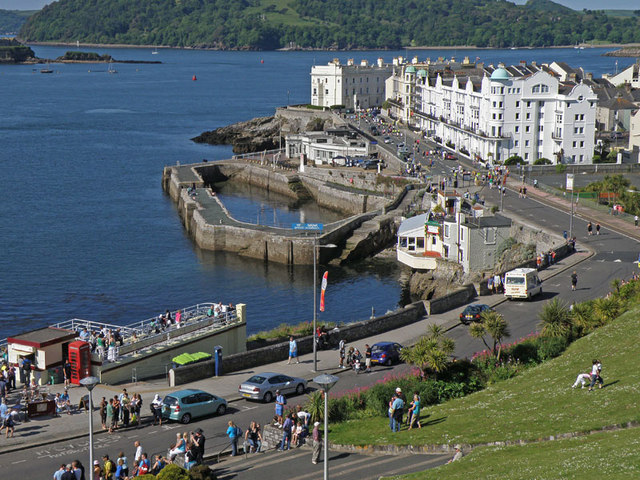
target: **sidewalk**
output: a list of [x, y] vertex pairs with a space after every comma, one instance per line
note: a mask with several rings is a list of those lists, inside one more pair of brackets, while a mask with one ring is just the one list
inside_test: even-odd
[[[99, 384], [93, 391], [94, 405], [98, 405], [102, 397], [108, 398], [120, 393], [125, 387], [129, 394], [138, 393], [143, 397], [142, 417], [144, 425], [151, 422], [149, 405], [156, 393], [162, 396], [170, 392], [186, 388], [202, 389], [223, 397], [229, 402], [236, 402], [241, 400], [237, 390], [239, 383], [257, 370], [279, 372], [311, 380], [320, 373], [330, 373], [336, 375], [350, 371], [337, 368], [338, 362], [338, 350], [317, 351], [318, 361], [318, 373], [312, 372], [313, 354], [301, 355], [299, 364], [287, 365], [286, 360], [253, 369], [249, 369], [198, 381], [178, 387], [170, 388], [165, 380], [161, 380], [113, 386]], [[87, 436], [88, 418], [85, 412], [74, 412], [71, 416], [63, 413], [60, 417], [52, 418], [48, 417], [34, 418], [27, 422], [17, 425], [14, 437], [8, 439], [0, 436], [0, 444], [4, 453]], [[363, 345], [392, 340], [405, 345], [413, 345], [432, 322], [441, 325], [448, 330], [457, 325], [462, 306], [448, 312], [427, 317], [413, 324], [388, 332], [359, 340], [355, 344], [363, 351]], [[540, 272], [540, 278], [544, 281], [569, 269], [578, 263], [589, 258], [593, 253], [583, 250], [565, 258]], [[480, 297], [482, 302], [493, 307], [507, 301], [502, 294]], [[74, 386], [69, 390], [72, 404], [77, 405], [80, 397], [88, 394], [84, 387]], [[101, 427], [99, 415], [94, 411], [94, 430], [97, 435], [105, 434]], [[49, 393], [63, 392], [64, 385], [54, 385], [49, 387]], [[144, 427], [139, 431], [144, 432]]]

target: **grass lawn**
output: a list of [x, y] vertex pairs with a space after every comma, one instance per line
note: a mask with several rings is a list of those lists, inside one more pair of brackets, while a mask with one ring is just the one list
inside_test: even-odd
[[618, 431], [598, 433], [582, 437], [522, 446], [498, 447], [479, 447], [459, 461], [427, 471], [399, 477], [384, 477], [388, 479], [418, 480], [423, 479], [456, 480], [482, 479], [517, 480], [523, 479], [552, 480], [563, 478], [598, 479], [627, 479], [640, 477], [640, 457], [637, 453], [640, 448], [640, 432], [637, 427]]
[[[422, 415], [423, 429], [391, 433], [385, 417], [368, 418], [332, 425], [330, 439], [331, 443], [361, 445], [394, 444], [399, 445], [478, 444], [512, 440], [535, 440], [561, 433], [588, 431], [606, 426], [640, 419], [638, 404], [640, 397], [640, 376], [636, 373], [640, 360], [640, 344], [637, 339], [640, 328], [640, 306], [635, 306], [612, 323], [573, 343], [562, 356], [530, 369], [518, 377], [491, 386], [483, 391], [433, 407], [424, 408]], [[589, 371], [593, 358], [597, 358], [602, 361], [605, 389], [592, 391], [570, 388], [578, 373]]]

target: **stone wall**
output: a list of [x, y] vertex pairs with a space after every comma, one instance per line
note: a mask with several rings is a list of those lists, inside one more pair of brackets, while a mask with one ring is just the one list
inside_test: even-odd
[[430, 315], [442, 313], [465, 304], [474, 298], [477, 294], [474, 285], [469, 284], [456, 291], [432, 300], [425, 301], [425, 308]]
[[213, 377], [215, 374], [215, 360], [202, 361], [189, 365], [182, 366], [169, 370], [169, 386], [174, 387], [206, 378]]
[[[338, 332], [331, 332], [330, 335], [343, 339], [348, 343], [364, 338], [408, 325], [422, 319], [425, 313], [425, 307], [423, 302], [416, 302], [393, 312], [373, 319], [354, 323], [340, 327]], [[237, 354], [223, 357], [223, 372], [227, 373], [286, 360], [288, 356], [288, 341]], [[306, 354], [313, 351], [313, 336], [297, 338], [298, 350], [299, 354]]]

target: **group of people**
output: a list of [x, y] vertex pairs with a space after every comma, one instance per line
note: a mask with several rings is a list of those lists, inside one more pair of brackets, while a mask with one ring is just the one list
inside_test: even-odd
[[[591, 221], [589, 221], [587, 225], [587, 232], [588, 236], [592, 236], [593, 234], [593, 225]], [[600, 233], [601, 227], [599, 223], [596, 223], [595, 229], [596, 235], [600, 235]]]
[[418, 391], [413, 392], [412, 400], [408, 405], [404, 395], [400, 387], [397, 387], [389, 402], [389, 407], [388, 412], [390, 424], [390, 428], [392, 432], [400, 432], [403, 422], [405, 408], [407, 408], [406, 424], [409, 431], [416, 426], [421, 429], [420, 419], [421, 407], [421, 399]]
[[362, 362], [363, 356], [357, 347], [351, 346], [347, 349], [346, 343], [344, 340], [340, 340], [339, 345], [339, 368], [352, 368], [356, 373], [360, 373], [362, 371], [365, 373], [371, 373], [371, 364], [372, 350], [369, 344], [365, 344], [364, 353], [365, 364], [363, 369]]
[[130, 397], [125, 387], [119, 395], [115, 395], [107, 401], [106, 397], [102, 397], [99, 408], [102, 426], [103, 430], [107, 430], [110, 434], [121, 426], [126, 428], [133, 424], [134, 425], [140, 426], [140, 419], [142, 403], [142, 398], [140, 394], [135, 393]]
[[91, 331], [86, 327], [83, 328], [79, 335], [80, 340], [87, 342], [90, 345], [91, 351], [96, 353], [102, 361], [116, 362], [118, 356], [118, 348], [124, 344], [124, 340], [120, 327], [114, 330], [110, 329], [105, 325], [100, 331]]
[[599, 388], [603, 388], [603, 379], [601, 375], [602, 369], [602, 365], [600, 361], [595, 358], [592, 362], [591, 370], [589, 372], [583, 373], [578, 374], [576, 380], [572, 386], [572, 388], [577, 388], [578, 384], [581, 384], [581, 388], [584, 388], [587, 383], [589, 383], [588, 391], [592, 391], [596, 384], [598, 384]]

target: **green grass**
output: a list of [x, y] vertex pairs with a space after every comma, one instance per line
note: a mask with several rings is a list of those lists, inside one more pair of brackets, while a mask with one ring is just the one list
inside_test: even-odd
[[478, 448], [457, 462], [427, 471], [402, 476], [384, 477], [388, 479], [418, 480], [423, 479], [458, 480], [480, 479], [519, 480], [523, 479], [552, 480], [563, 478], [577, 478], [590, 480], [638, 478], [640, 467], [640, 457], [637, 453], [640, 448], [640, 436], [637, 428], [599, 433], [581, 437], [550, 442], [544, 442], [522, 446], [498, 447], [484, 447]]
[[[371, 445], [382, 444], [411, 445], [432, 445], [461, 443], [474, 445], [500, 441], [535, 440], [563, 433], [596, 430], [602, 427], [640, 419], [637, 406], [640, 390], [640, 378], [637, 374], [637, 366], [640, 362], [640, 346], [637, 340], [637, 333], [640, 329], [640, 306], [636, 305], [612, 323], [573, 343], [562, 356], [527, 370], [525, 374], [491, 386], [480, 392], [436, 406], [423, 409], [423, 429], [390, 433], [386, 417], [366, 418], [334, 425], [331, 434], [331, 442], [338, 444]], [[589, 370], [593, 358], [601, 359], [606, 388], [589, 393], [585, 390], [570, 388], [577, 374]]]

